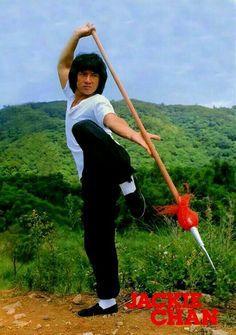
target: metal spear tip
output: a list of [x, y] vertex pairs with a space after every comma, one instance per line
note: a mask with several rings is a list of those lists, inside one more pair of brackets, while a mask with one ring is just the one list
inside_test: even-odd
[[192, 227], [191, 229], [190, 227], [190, 230], [195, 239], [199, 245], [206, 255], [215, 273], [217, 273], [216, 269], [206, 249], [203, 242], [201, 237], [199, 233], [197, 228], [196, 227]]

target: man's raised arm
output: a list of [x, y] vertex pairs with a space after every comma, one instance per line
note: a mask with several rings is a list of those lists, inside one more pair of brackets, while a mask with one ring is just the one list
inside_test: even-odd
[[70, 38], [63, 50], [60, 56], [57, 67], [59, 78], [62, 88], [64, 88], [68, 79], [69, 72], [74, 58], [74, 53], [77, 46], [80, 38], [91, 35], [92, 32], [95, 28], [93, 24], [88, 23], [76, 29]]

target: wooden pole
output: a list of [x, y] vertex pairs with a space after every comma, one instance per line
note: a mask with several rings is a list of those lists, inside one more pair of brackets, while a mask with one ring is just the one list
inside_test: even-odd
[[104, 60], [108, 67], [127, 105], [141, 133], [151, 152], [153, 157], [157, 164], [170, 190], [177, 204], [181, 203], [180, 202], [180, 196], [171, 178], [154, 145], [149, 137], [147, 132], [143, 125], [143, 124], [138, 115], [122, 84], [120, 80], [116, 74], [108, 58], [95, 30], [93, 30], [92, 35], [104, 59]]

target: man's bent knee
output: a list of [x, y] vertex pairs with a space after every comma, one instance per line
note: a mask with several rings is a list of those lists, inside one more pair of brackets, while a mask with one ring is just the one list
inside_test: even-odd
[[93, 121], [89, 120], [83, 120], [81, 121], [80, 121], [74, 124], [72, 128], [72, 132], [74, 136], [80, 132], [84, 130], [87, 130], [92, 128], [90, 127], [94, 127], [95, 123]]

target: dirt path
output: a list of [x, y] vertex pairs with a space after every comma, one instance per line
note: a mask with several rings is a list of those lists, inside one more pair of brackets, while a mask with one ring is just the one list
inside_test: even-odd
[[[0, 291], [0, 334], [3, 335], [156, 335], [158, 334], [163, 335], [214, 334], [210, 328], [208, 333], [200, 326], [196, 326], [195, 329], [189, 329], [189, 326], [164, 326], [158, 327], [153, 324], [150, 319], [150, 310], [130, 310], [125, 309], [125, 304], [122, 298], [118, 301], [120, 308], [117, 314], [107, 317], [100, 316], [89, 318], [80, 318], [76, 316], [76, 312], [80, 309], [92, 305], [95, 301], [95, 297], [91, 295], [82, 295], [81, 300], [78, 305], [73, 303], [74, 296], [70, 296], [63, 298], [49, 295], [38, 292], [27, 293], [25, 294], [12, 290], [10, 291]], [[236, 330], [229, 328], [225, 328], [220, 324], [211, 329], [220, 329], [222, 335], [236, 335]]]

